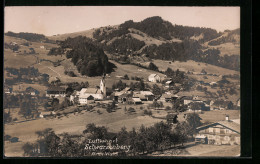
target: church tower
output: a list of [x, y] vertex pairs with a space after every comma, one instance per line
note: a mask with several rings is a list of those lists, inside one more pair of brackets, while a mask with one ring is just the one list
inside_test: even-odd
[[104, 96], [105, 98], [106, 96], [106, 88], [105, 81], [105, 77], [106, 76], [102, 77], [100, 84], [100, 89], [102, 93]]

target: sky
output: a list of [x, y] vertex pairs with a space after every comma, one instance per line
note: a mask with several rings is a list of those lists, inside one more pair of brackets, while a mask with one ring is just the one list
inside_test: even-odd
[[240, 27], [240, 7], [171, 7], [157, 6], [155, 7], [151, 6], [147, 7], [141, 6], [32, 6], [25, 6], [23, 7], [5, 7], [4, 26], [4, 31], [6, 32], [10, 31], [15, 32], [27, 32], [43, 34], [47, 36], [82, 31], [94, 28], [111, 25], [118, 25], [128, 20], [132, 20], [135, 22], [141, 21], [148, 17], [156, 16], [160, 16], [165, 20], [170, 22], [173, 24], [198, 27], [207, 27], [215, 29], [218, 31], [223, 31], [227, 29], [232, 30]]

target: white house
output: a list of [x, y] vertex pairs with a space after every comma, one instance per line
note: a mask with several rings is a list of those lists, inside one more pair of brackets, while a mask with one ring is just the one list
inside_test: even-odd
[[149, 74], [148, 81], [153, 82], [160, 82], [161, 80], [160, 76], [156, 74], [151, 74], [150, 76]]
[[91, 95], [85, 95], [87, 96], [83, 96], [79, 97], [79, 104], [82, 105], [89, 104], [90, 102], [94, 102], [94, 97]]

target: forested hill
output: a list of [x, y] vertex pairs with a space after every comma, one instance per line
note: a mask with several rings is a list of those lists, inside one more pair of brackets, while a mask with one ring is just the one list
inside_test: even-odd
[[134, 22], [131, 20], [127, 21], [120, 25], [118, 29], [114, 30], [111, 32], [106, 32], [106, 30], [102, 30], [102, 35], [100, 29], [96, 30], [93, 36], [100, 41], [101, 40], [113, 39], [112, 38], [112, 37], [120, 35], [129, 33], [129, 31], [128, 30], [132, 28], [140, 31], [144, 33], [153, 38], [171, 40], [171, 39], [176, 38], [183, 40], [185, 39], [189, 39], [194, 36], [194, 37], [202, 35], [204, 36], [197, 41], [201, 42], [205, 42], [220, 36], [221, 34], [219, 33], [215, 30], [210, 28], [192, 27], [177, 25], [173, 25], [169, 22], [164, 20], [160, 17], [158, 16], [154, 16], [156, 17], [151, 17], [144, 20], [140, 22]]
[[60, 41], [59, 43], [59, 47], [57, 48], [52, 48], [48, 54], [49, 55], [54, 55], [61, 54], [65, 53], [67, 58], [71, 59], [71, 60], [78, 70], [82, 75], [93, 76], [97, 76], [105, 74], [111, 72], [115, 66], [111, 63], [108, 60], [108, 58], [98, 43], [86, 37], [78, 36], [79, 37], [72, 38], [68, 38], [64, 41]]
[[41, 34], [31, 33], [19, 32], [21, 33], [16, 33], [9, 31], [8, 32], [4, 34], [7, 36], [9, 36], [19, 38], [24, 39], [28, 41], [37, 42], [53, 43], [55, 43], [55, 41], [53, 40], [48, 39], [45, 35]]
[[[132, 55], [133, 56], [137, 56], [146, 57], [146, 59], [176, 60], [181, 61], [192, 60], [211, 64], [234, 70], [239, 70], [239, 48], [240, 38], [239, 29], [231, 31], [227, 30], [224, 32], [218, 32], [215, 30], [210, 28], [192, 27], [177, 25], [173, 25], [169, 22], [164, 20], [159, 16], [148, 18], [140, 22], [134, 22], [131, 20], [127, 21], [115, 28], [110, 26], [96, 29], [92, 37], [102, 44], [105, 51], [115, 55], [117, 60], [122, 60], [122, 62], [129, 62]], [[229, 43], [229, 46], [224, 44]]]

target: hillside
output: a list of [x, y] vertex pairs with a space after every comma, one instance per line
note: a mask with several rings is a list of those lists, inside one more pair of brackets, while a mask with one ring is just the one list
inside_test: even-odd
[[131, 20], [125, 22], [119, 25], [103, 27], [80, 32], [53, 36], [49, 37], [50, 39], [57, 40], [64, 40], [68, 37], [86, 36], [100, 43], [103, 49], [112, 55], [112, 60], [117, 60], [123, 63], [130, 63], [130, 61], [135, 62], [135, 58], [146, 58], [145, 60], [157, 59], [162, 60], [182, 61], [193, 60], [197, 62], [202, 62], [234, 70], [239, 70], [240, 40], [240, 29], [232, 30], [226, 30], [223, 32], [217, 32], [215, 29], [205, 28], [184, 26], [173, 24], [157, 16], [145, 19], [140, 22], [135, 22]]

